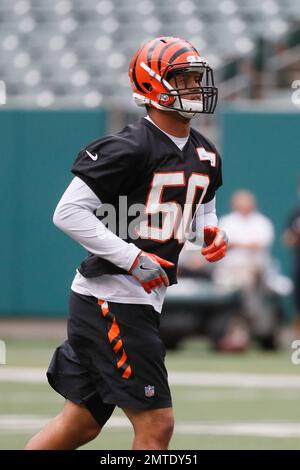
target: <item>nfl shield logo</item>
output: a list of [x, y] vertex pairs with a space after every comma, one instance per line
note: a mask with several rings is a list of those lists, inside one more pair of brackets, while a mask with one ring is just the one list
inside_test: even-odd
[[149, 397], [153, 397], [155, 393], [155, 387], [150, 385], [146, 386], [145, 387], [145, 396], [149, 398]]

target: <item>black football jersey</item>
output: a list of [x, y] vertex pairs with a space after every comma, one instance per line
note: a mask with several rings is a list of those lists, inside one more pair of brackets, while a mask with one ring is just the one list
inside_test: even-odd
[[[221, 160], [216, 148], [198, 131], [191, 129], [187, 143], [182, 150], [163, 132], [147, 119], [143, 118], [115, 134], [107, 136], [91, 143], [79, 152], [71, 171], [86, 183], [99, 198], [104, 205], [109, 204], [113, 206], [116, 212], [116, 221], [115, 228], [107, 227], [127, 241], [147, 252], [153, 253], [174, 263], [174, 268], [166, 269], [171, 284], [176, 283], [177, 260], [184, 243], [184, 237], [198, 204], [209, 202], [215, 195], [216, 190], [222, 183]], [[89, 254], [79, 267], [79, 272], [86, 277], [94, 277], [103, 274], [128, 274], [126, 271], [95, 255]], [[105, 224], [105, 214], [96, 214]], [[131, 210], [124, 211], [125, 202]]]

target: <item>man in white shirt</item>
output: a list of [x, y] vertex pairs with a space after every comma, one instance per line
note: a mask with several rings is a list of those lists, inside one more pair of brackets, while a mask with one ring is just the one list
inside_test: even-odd
[[228, 235], [230, 242], [228, 252], [226, 257], [222, 263], [216, 266], [214, 271], [217, 282], [230, 285], [237, 286], [253, 285], [258, 275], [264, 273], [270, 262], [270, 248], [274, 239], [274, 230], [272, 222], [257, 210], [255, 197], [250, 191], [240, 190], [233, 194], [231, 202], [232, 212], [220, 218], [219, 225]]

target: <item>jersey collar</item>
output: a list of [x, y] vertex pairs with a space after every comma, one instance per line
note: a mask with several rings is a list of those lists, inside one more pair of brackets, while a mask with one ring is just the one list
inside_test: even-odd
[[164, 132], [158, 127], [150, 121], [148, 119], [142, 118], [141, 118], [141, 123], [152, 130], [153, 133], [157, 135], [157, 136], [171, 147], [174, 152], [180, 157], [180, 159], [184, 160], [184, 154], [185, 152], [188, 148], [190, 144], [190, 135], [185, 145], [181, 151], [178, 146], [167, 136], [165, 132]]

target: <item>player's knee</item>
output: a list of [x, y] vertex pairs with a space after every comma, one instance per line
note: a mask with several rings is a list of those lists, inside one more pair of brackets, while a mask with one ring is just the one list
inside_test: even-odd
[[174, 420], [173, 415], [171, 411], [167, 411], [153, 417], [150, 423], [147, 423], [147, 429], [144, 428], [140, 436], [147, 446], [148, 448], [159, 449], [166, 449], [172, 436], [174, 428]]
[[66, 428], [73, 434], [75, 440], [79, 443], [83, 443], [88, 442], [98, 436], [101, 430], [101, 427], [85, 407], [77, 407], [71, 406], [71, 412], [70, 410], [70, 406], [62, 412], [62, 419]]
[[173, 415], [169, 414], [171, 415], [166, 416], [161, 420], [158, 421], [155, 431], [155, 436], [158, 441], [163, 443], [167, 445], [169, 442], [172, 436], [174, 428], [174, 420]]
[[96, 438], [99, 434], [101, 430], [101, 427], [98, 425], [93, 425], [89, 424], [89, 425], [82, 429], [81, 430], [79, 434], [79, 435], [82, 439], [83, 442], [88, 442]]
[[99, 434], [101, 430], [100, 425], [90, 422], [88, 422], [84, 421], [73, 422], [69, 423], [65, 423], [68, 427], [68, 431], [73, 435], [74, 442], [75, 441], [77, 446], [82, 445], [96, 438]]

